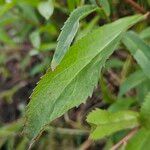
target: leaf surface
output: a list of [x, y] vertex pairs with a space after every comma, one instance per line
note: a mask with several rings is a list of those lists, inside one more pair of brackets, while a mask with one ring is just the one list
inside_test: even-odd
[[145, 74], [150, 78], [150, 46], [145, 43], [142, 39], [140, 39], [138, 35], [132, 31], [126, 33], [123, 39], [123, 42], [128, 49], [131, 53], [135, 59], [142, 69]]
[[106, 60], [113, 52], [117, 46], [122, 37], [122, 34], [131, 26], [137, 22], [143, 19], [143, 16], [139, 15], [135, 15], [137, 16], [128, 17], [119, 20], [113, 23], [103, 26], [84, 37], [71, 47], [58, 67], [54, 71], [48, 70], [47, 72], [40, 81], [32, 93], [30, 102], [28, 105], [26, 113], [26, 126], [25, 130], [31, 138], [36, 137], [40, 131], [44, 129], [45, 125], [49, 124], [50, 122], [64, 114], [68, 110], [75, 106], [77, 106], [86, 101], [87, 97], [91, 95], [94, 87], [97, 84], [100, 71]]
[[104, 11], [108, 17], [109, 15], [110, 17], [110, 11], [111, 13], [110, 9], [110, 5], [108, 0], [99, 0], [100, 5], [101, 5], [104, 10]]
[[150, 39], [150, 27], [148, 27], [146, 28], [140, 32], [140, 35], [139, 33], [140, 38], [145, 39]]
[[137, 112], [129, 111], [122, 111], [114, 112], [114, 113], [106, 111], [106, 110], [97, 109], [95, 110], [89, 114], [87, 118], [87, 122], [93, 125], [93, 129], [90, 136], [93, 139], [99, 139], [112, 134], [112, 133], [125, 129], [133, 128], [138, 126], [139, 124], [138, 117], [139, 119], [139, 114]]
[[48, 20], [53, 13], [54, 7], [52, 1], [53, 0], [47, 0], [49, 1], [44, 1], [39, 3], [38, 8], [38, 10], [43, 17], [47, 20]]
[[120, 97], [133, 88], [134, 88], [142, 83], [147, 80], [147, 78], [145, 74], [144, 74], [142, 70], [139, 70], [135, 72], [128, 76], [125, 80], [120, 87], [119, 96]]
[[115, 103], [111, 104], [109, 108], [107, 109], [111, 112], [115, 112], [123, 110], [128, 110], [129, 108], [135, 101], [132, 97], [132, 99], [130, 98], [120, 98], [122, 99], [117, 99], [117, 101]]
[[146, 96], [146, 97], [141, 108], [141, 120], [143, 121], [141, 121], [146, 128], [150, 129], [150, 91]]
[[86, 16], [97, 9], [97, 7], [89, 5], [81, 7], [80, 7], [76, 9], [72, 12], [70, 16], [65, 23], [60, 34], [58, 38], [58, 42], [56, 48], [51, 65], [51, 68], [54, 70], [58, 64], [59, 64], [66, 53], [71, 44], [71, 43], [73, 40], [76, 34], [79, 27], [79, 20]]
[[33, 32], [30, 34], [30, 40], [34, 48], [39, 48], [41, 44], [41, 40], [39, 31], [37, 30]]
[[141, 129], [134, 135], [135, 136], [131, 138], [133, 139], [129, 140], [129, 141], [125, 148], [125, 150], [134, 150], [132, 149], [141, 150], [149, 150], [150, 148], [150, 141], [149, 143], [150, 135], [150, 131], [149, 131], [144, 128]]

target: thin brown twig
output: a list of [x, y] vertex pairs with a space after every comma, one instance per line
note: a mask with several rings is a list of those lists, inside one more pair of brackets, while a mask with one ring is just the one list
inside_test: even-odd
[[125, 2], [131, 5], [134, 9], [143, 14], [147, 13], [146, 12], [143, 7], [142, 7], [134, 1], [132, 0], [124, 0]]
[[137, 131], [138, 131], [139, 127], [134, 128], [133, 130], [130, 130], [132, 131], [128, 133], [130, 134], [128, 134], [116, 144], [109, 150], [116, 150], [123, 144], [124, 145], [134, 136]]

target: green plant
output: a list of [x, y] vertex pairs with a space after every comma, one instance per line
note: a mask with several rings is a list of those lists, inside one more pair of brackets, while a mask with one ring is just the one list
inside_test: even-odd
[[[85, 36], [68, 49], [74, 37], [76, 32], [79, 25], [78, 18], [79, 17], [82, 17], [80, 10], [83, 11], [84, 16], [89, 11], [89, 13], [96, 9], [89, 6], [89, 10], [85, 12], [87, 6], [83, 6], [72, 13], [69, 18], [65, 24], [58, 40], [58, 45], [56, 49], [52, 63], [52, 71], [49, 69], [38, 84], [31, 96], [31, 100], [27, 108], [26, 115], [26, 132], [31, 138], [35, 138], [50, 122], [62, 115], [71, 108], [85, 102], [86, 98], [91, 95], [94, 87], [97, 84], [101, 69], [104, 65], [106, 61], [117, 47], [121, 40], [123, 39], [123, 42], [127, 47], [140, 66], [144, 73], [149, 78], [150, 73], [149, 72], [150, 60], [149, 56], [150, 54], [149, 50], [149, 46], [141, 40], [138, 36], [131, 32], [124, 33], [128, 30], [127, 29], [140, 21], [146, 19], [147, 15], [143, 16], [141, 15], [137, 15], [118, 20], [116, 22], [105, 25]], [[112, 114], [106, 111], [98, 110], [93, 112], [88, 115], [87, 121], [97, 127], [93, 127], [92, 138], [96, 139], [98, 138], [102, 138], [122, 129], [140, 127], [140, 113], [132, 111], [133, 112], [123, 111], [125, 112], [119, 111], [116, 113]], [[125, 85], [128, 83], [124, 83], [121, 87], [120, 96], [126, 93], [126, 91], [130, 89], [129, 85]], [[130, 78], [130, 84], [136, 79], [135, 75], [133, 79]], [[140, 83], [144, 81], [145, 76], [141, 76], [142, 80]], [[127, 87], [127, 90], [124, 90], [125, 86]], [[130, 87], [133, 88], [136, 84]], [[150, 120], [147, 117], [146, 121]], [[74, 14], [80, 15], [78, 17]], [[150, 111], [147, 108], [146, 111]], [[71, 29], [72, 31], [68, 30]]]
[[[150, 131], [149, 127], [150, 119], [150, 44], [149, 24], [148, 19], [150, 15], [147, 11], [149, 7], [149, 1], [138, 1], [138, 2], [127, 0], [124, 1], [127, 10], [122, 12], [123, 18], [116, 9], [124, 7], [120, 1], [106, 0], [93, 0], [85, 1], [79, 0], [60, 2], [50, 0], [42, 1], [38, 0], [34, 1], [23, 1], [13, 0], [8, 3], [0, 1], [0, 16], [2, 19], [0, 22], [0, 43], [1, 41], [0, 49], [11, 49], [20, 50], [19, 44], [23, 45], [29, 41], [29, 53], [21, 60], [20, 65], [23, 72], [22, 80], [27, 80], [43, 73], [48, 68], [45, 74], [41, 78], [30, 97], [30, 101], [25, 111], [23, 107], [21, 119], [14, 123], [0, 127], [0, 139], [2, 139], [2, 145], [8, 141], [8, 143], [15, 143], [13, 137], [24, 126], [22, 138], [17, 146], [17, 149], [25, 149], [30, 142], [30, 147], [41, 136], [44, 131], [48, 134], [40, 139], [42, 143], [47, 142], [47, 137], [50, 138], [53, 132], [69, 132], [60, 127], [55, 127], [55, 120], [63, 115], [66, 120], [75, 128], [75, 133], [80, 134], [86, 134], [91, 130], [89, 137], [96, 141], [104, 139], [105, 143], [105, 149], [116, 149], [120, 148], [130, 150], [137, 149], [141, 150], [146, 147], [148, 150], [150, 147], [148, 140], [150, 136]], [[79, 117], [74, 121], [70, 121], [66, 113], [71, 109], [75, 107], [79, 107], [81, 103], [85, 104], [88, 97], [92, 97], [93, 92], [96, 87], [99, 89], [102, 96], [100, 106], [90, 108], [84, 119], [90, 126], [83, 124]], [[61, 26], [59, 21], [52, 18], [56, 10], [66, 15], [70, 14], [63, 26], [60, 35], [58, 30]], [[14, 94], [18, 89], [22, 87], [22, 83], [12, 88], [3, 92], [1, 97], [10, 102]], [[4, 53], [0, 58], [0, 70], [6, 78], [10, 76], [9, 72], [4, 66], [8, 54]], [[33, 57], [38, 57], [41, 61], [31, 67], [29, 71], [24, 71], [29, 67]], [[9, 23], [13, 26], [13, 30], [9, 34], [5, 28]], [[125, 54], [125, 58], [116, 57], [119, 53]], [[82, 149], [86, 145], [82, 144], [80, 148]], [[98, 21], [104, 22], [99, 26]], [[55, 49], [53, 57], [51, 52]], [[55, 38], [58, 37], [57, 44]], [[8, 135], [8, 139], [3, 135]], [[46, 148], [42, 144], [39, 146]], [[112, 85], [108, 82], [113, 82]]]

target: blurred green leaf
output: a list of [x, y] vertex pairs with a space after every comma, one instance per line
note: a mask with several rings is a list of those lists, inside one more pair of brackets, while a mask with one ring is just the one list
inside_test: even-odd
[[123, 42], [128, 49], [131, 53], [135, 59], [142, 69], [146, 76], [150, 78], [150, 68], [149, 70], [150, 66], [150, 46], [145, 43], [142, 39], [140, 39], [138, 35], [132, 31], [126, 33], [123, 39]]
[[123, 110], [128, 110], [130, 106], [134, 103], [135, 103], [135, 100], [132, 98], [119, 98], [121, 99], [117, 99], [115, 103], [114, 101], [113, 105], [112, 103], [108, 109], [110, 112], [115, 112]]
[[28, 144], [27, 146], [28, 142], [28, 140], [25, 136], [18, 145], [17, 144], [16, 150], [23, 150], [27, 149], [27, 148]]
[[148, 27], [146, 28], [140, 32], [140, 35], [139, 33], [140, 38], [145, 39], [150, 39], [150, 27]]
[[150, 89], [150, 80], [148, 79], [146, 80], [139, 85], [138, 85], [136, 89], [138, 98], [138, 101], [140, 102], [140, 106], [143, 101], [145, 97], [145, 95], [147, 95]]
[[22, 11], [17, 14], [20, 15], [20, 19], [21, 19], [26, 22], [33, 25], [38, 25], [39, 23], [38, 18], [34, 9], [34, 8], [29, 5], [29, 4], [22, 1], [18, 1], [17, 4], [17, 5], [21, 10]]
[[22, 128], [23, 124], [23, 119], [22, 121], [21, 119], [17, 121], [9, 124], [2, 127], [0, 127], [0, 139], [2, 137], [6, 137], [16, 135], [18, 131]]
[[110, 9], [109, 1], [107, 0], [98, 0], [99, 4], [101, 5], [104, 10], [104, 11], [108, 17], [109, 15], [110, 17], [110, 12], [111, 14]]
[[147, 78], [143, 72], [142, 70], [137, 70], [139, 71], [136, 71], [128, 76], [121, 85], [120, 88], [119, 93], [119, 97], [123, 95], [127, 92], [133, 88], [134, 88], [143, 82], [147, 80]]
[[146, 96], [142, 105], [141, 110], [141, 121], [144, 126], [149, 129], [150, 129], [150, 91]]
[[125, 79], [126, 77], [129, 73], [132, 68], [131, 65], [132, 67], [132, 60], [133, 60], [131, 55], [128, 55], [125, 62], [124, 62], [121, 73], [121, 82], [120, 80], [121, 84]]
[[111, 68], [117, 68], [117, 69], [122, 67], [124, 63], [123, 61], [116, 58], [111, 58], [109, 59], [108, 59], [105, 65], [105, 69], [107, 69], [107, 70]]
[[10, 37], [5, 31], [5, 29], [4, 31], [1, 27], [0, 32], [0, 41], [4, 43], [9, 45], [13, 45], [14, 43], [12, 39]]
[[99, 16], [95, 16], [87, 25], [84, 29], [80, 31], [75, 40], [76, 41], [82, 38], [87, 34], [91, 32], [91, 31], [97, 27], [99, 26], [96, 26], [97, 23], [99, 19]]
[[137, 112], [129, 111], [122, 111], [114, 112], [114, 113], [106, 111], [106, 110], [97, 109], [93, 111], [87, 116], [87, 122], [91, 124], [93, 128], [90, 135], [91, 138], [97, 140], [95, 139], [100, 139], [110, 135], [115, 132], [125, 129], [133, 128], [139, 126], [139, 114]]
[[129, 140], [125, 148], [125, 150], [149, 150], [150, 148], [150, 141], [149, 143], [150, 137], [150, 131], [145, 129], [146, 128], [142, 128], [132, 137], [133, 138]]
[[33, 46], [33, 47], [38, 49], [40, 46], [41, 45], [41, 41], [40, 34], [38, 30], [34, 31], [30, 34], [30, 40]]
[[[37, 7], [37, 5], [40, 4], [38, 3], [42, 1], [40, 0], [32, 0], [34, 1], [28, 0], [22, 0], [19, 2], [24, 3], [33, 7]], [[18, 1], [20, 0], [16, 0]]]
[[5, 17], [1, 17], [0, 22], [0, 27], [4, 27], [9, 24], [12, 24], [18, 20], [18, 16], [16, 16], [12, 13], [8, 13], [10, 14], [5, 15]]
[[16, 1], [12, 0], [12, 2], [6, 3], [5, 4], [0, 6], [0, 19], [4, 14], [5, 16], [5, 12], [6, 14], [9, 10], [15, 6], [15, 2]]
[[103, 101], [107, 103], [111, 103], [115, 102], [115, 96], [113, 95], [112, 94], [110, 90], [109, 91], [109, 86], [108, 88], [105, 80], [103, 76], [101, 75], [99, 82], [100, 84], [100, 88], [102, 93]]
[[49, 1], [43, 1], [38, 4], [38, 10], [43, 17], [47, 20], [48, 20], [53, 13], [54, 8], [52, 0], [47, 0]]
[[39, 48], [39, 51], [50, 51], [55, 49], [56, 47], [56, 43], [42, 43]]
[[76, 5], [75, 0], [67, 0], [67, 4], [70, 11], [70, 12], [74, 10]]
[[47, 70], [45, 69], [47, 69], [50, 62], [50, 59], [49, 58], [45, 58], [43, 62], [36, 65], [32, 67], [30, 71], [30, 75], [33, 76], [37, 74], [38, 73], [42, 73], [42, 72]]

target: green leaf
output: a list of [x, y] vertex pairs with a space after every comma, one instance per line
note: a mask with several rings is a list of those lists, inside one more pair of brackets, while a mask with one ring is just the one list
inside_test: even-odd
[[39, 48], [39, 51], [51, 51], [55, 49], [56, 47], [56, 43], [42, 43]]
[[14, 135], [22, 128], [23, 124], [23, 120], [18, 120], [18, 121], [11, 123], [2, 127], [0, 127], [0, 139], [2, 137], [6, 137]]
[[43, 17], [47, 20], [48, 20], [53, 13], [54, 7], [52, 1], [53, 0], [47, 0], [49, 1], [44, 1], [39, 3], [38, 8], [38, 10]]
[[37, 30], [33, 32], [30, 34], [30, 40], [34, 48], [39, 48], [41, 44], [41, 40], [39, 31]]
[[97, 140], [95, 139], [100, 139], [110, 135], [115, 132], [125, 129], [133, 128], [138, 126], [139, 124], [139, 120], [138, 122], [139, 116], [140, 115], [136, 112], [130, 111], [122, 111], [114, 112], [114, 113], [106, 111], [106, 110], [97, 109], [93, 111], [87, 116], [87, 122], [93, 125], [93, 130], [91, 132], [90, 136], [91, 138]]
[[48, 64], [50, 63], [50, 59], [46, 57], [43, 61], [42, 63], [36, 64], [36, 65], [31, 68], [33, 69], [31, 69], [29, 74], [32, 76], [37, 75], [35, 74], [40, 73], [46, 70], [47, 67], [48, 69]]
[[34, 25], [38, 25], [39, 23], [39, 21], [35, 11], [33, 7], [32, 7], [27, 3], [26, 3], [23, 1], [17, 1], [17, 6], [23, 11], [20, 12], [23, 17], [23, 21], [28, 20], [30, 22], [34, 23]]
[[21, 138], [21, 141], [17, 144], [16, 149], [17, 150], [23, 150], [27, 149], [27, 146], [29, 142], [27, 138], [25, 136], [22, 140]]
[[150, 27], [147, 27], [147, 28], [141, 31], [139, 35], [141, 37], [139, 38], [146, 39], [150, 39]]
[[13, 45], [15, 43], [13, 41], [8, 35], [5, 31], [5, 29], [4, 31], [1, 27], [0, 32], [0, 41], [4, 43], [9, 45]]
[[85, 101], [92, 93], [93, 89], [96, 85], [98, 81], [100, 70], [104, 64], [106, 60], [113, 52], [117, 46], [122, 37], [122, 34], [131, 26], [144, 18], [140, 15], [135, 15], [137, 16], [128, 17], [119, 20], [113, 23], [103, 26], [84, 37], [71, 47], [60, 64], [55, 71], [48, 70], [32, 93], [30, 102], [28, 105], [26, 113], [26, 126], [25, 130], [31, 138], [36, 137], [39, 132], [43, 130], [45, 126], [55, 119], [59, 117], [74, 106], [77, 106]]
[[128, 144], [126, 145], [125, 150], [135, 150], [133, 149], [138, 150], [149, 150], [150, 148], [150, 141], [149, 143], [150, 135], [150, 131], [146, 130], [145, 128], [141, 128], [132, 138], [133, 139], [129, 140]]
[[79, 20], [83, 18], [89, 14], [97, 9], [97, 7], [88, 5], [87, 6], [83, 6], [76, 9], [72, 12], [70, 16], [65, 23], [60, 34], [58, 38], [58, 42], [56, 48], [51, 65], [51, 68], [54, 70], [59, 63], [60, 63], [67, 51], [71, 44], [71, 43], [73, 40], [76, 34], [79, 27]]
[[120, 97], [133, 88], [134, 88], [140, 84], [147, 80], [147, 78], [143, 72], [142, 70], [139, 70], [133, 73], [134, 74], [128, 75], [130, 76], [126, 78], [120, 87], [119, 96]]
[[[37, 6], [41, 0], [33, 0], [35, 1], [27, 0], [22, 0], [19, 2], [32, 6], [33, 7], [37, 7]], [[18, 3], [18, 0], [17, 1]]]
[[100, 5], [101, 5], [104, 10], [104, 11], [108, 17], [109, 15], [110, 17], [110, 8], [109, 1], [107, 0], [98, 0]]
[[124, 63], [123, 61], [116, 58], [112, 58], [108, 60], [107, 61], [105, 65], [105, 69], [107, 69], [107, 70], [111, 68], [116, 68], [117, 69], [122, 67]]
[[136, 89], [138, 98], [138, 100], [140, 103], [143, 102], [144, 98], [145, 98], [145, 94], [146, 96], [150, 90], [150, 80], [148, 79], [146, 80], [139, 85], [138, 85]]
[[133, 98], [132, 99], [130, 98], [120, 98], [122, 99], [117, 99], [117, 101], [115, 103], [111, 104], [109, 108], [107, 109], [111, 112], [115, 112], [123, 110], [128, 110], [131, 105], [135, 102]]
[[103, 76], [102, 74], [99, 81], [100, 85], [100, 88], [102, 93], [103, 101], [107, 103], [113, 103], [115, 100], [114, 94], [113, 96], [112, 94], [107, 86], [107, 85]]
[[100, 17], [99, 16], [95, 16], [86, 26], [83, 30], [82, 29], [76, 37], [75, 40], [76, 41], [82, 38], [89, 33], [94, 29], [97, 29], [95, 28], [99, 26], [95, 25], [97, 24]]
[[145, 74], [150, 78], [150, 68], [149, 70], [150, 62], [150, 46], [145, 43], [142, 39], [140, 39], [138, 35], [132, 31], [126, 33], [123, 39], [123, 42], [128, 49], [131, 53], [135, 59], [142, 69]]
[[70, 11], [70, 12], [74, 10], [76, 5], [76, 4], [75, 0], [67, 0], [67, 4]]
[[0, 7], [0, 17], [1, 17], [5, 14], [11, 9], [15, 6], [15, 2], [13, 1], [9, 3], [6, 3]]
[[150, 129], [150, 92], [149, 92], [146, 97], [141, 108], [141, 122], [146, 128]]

